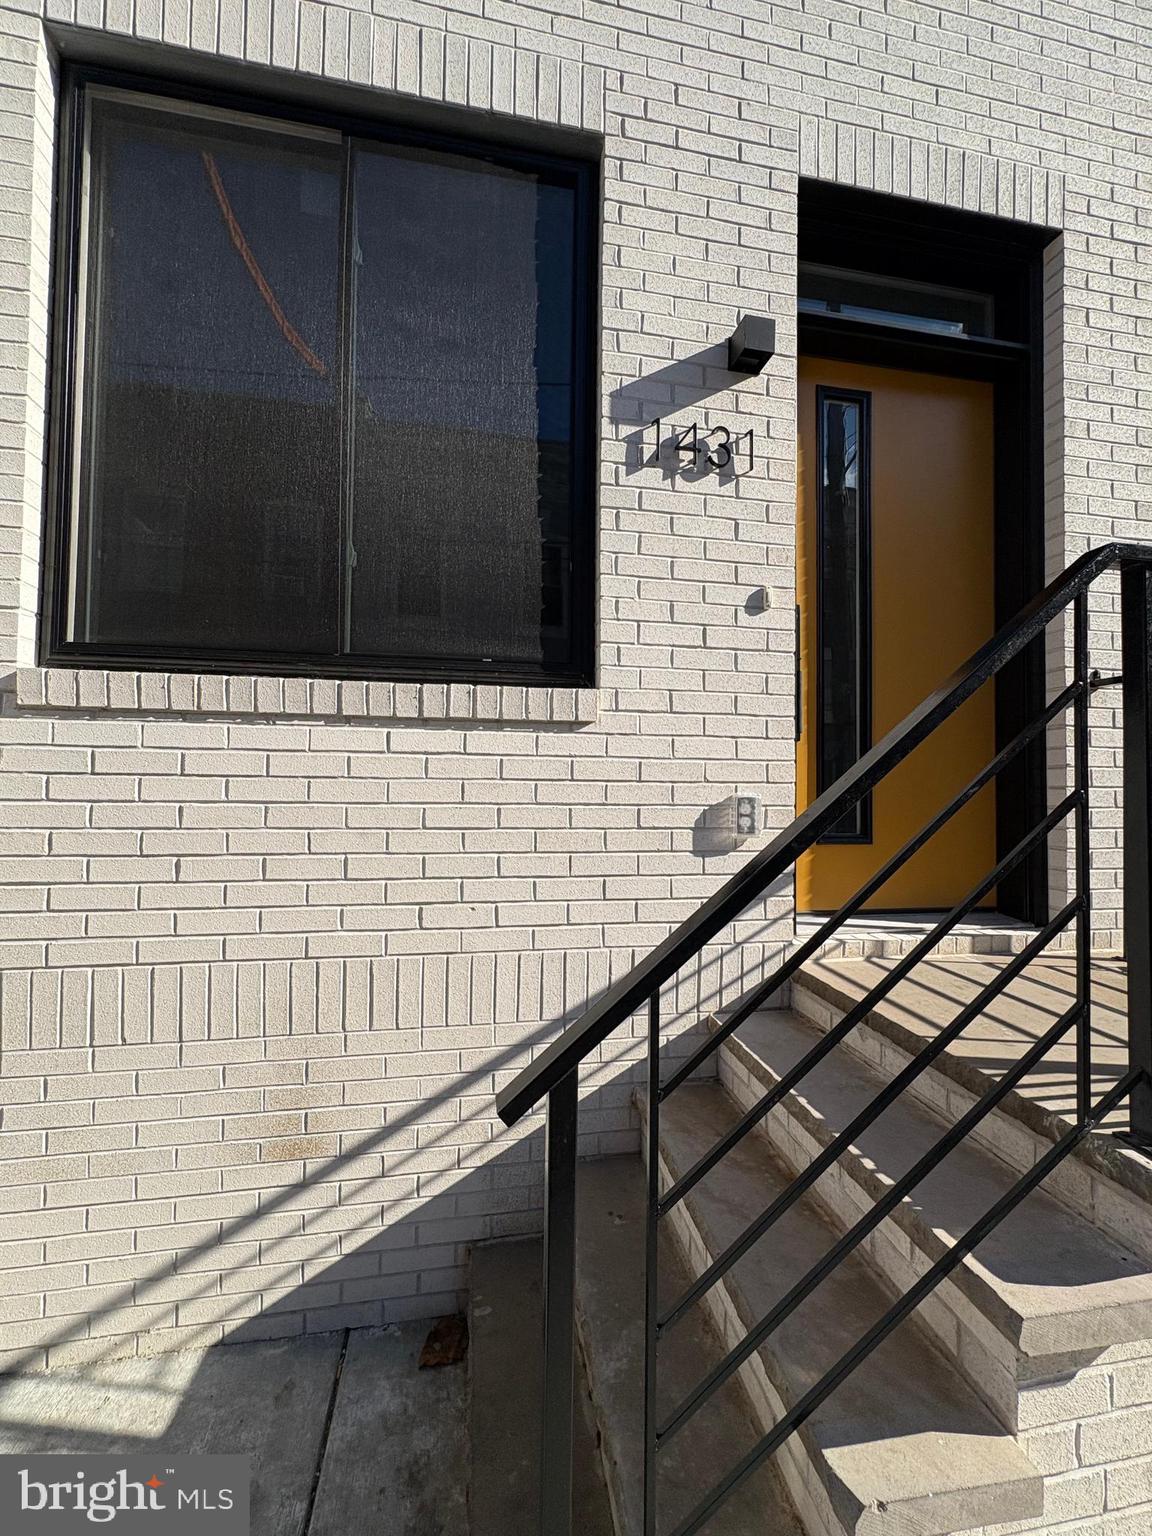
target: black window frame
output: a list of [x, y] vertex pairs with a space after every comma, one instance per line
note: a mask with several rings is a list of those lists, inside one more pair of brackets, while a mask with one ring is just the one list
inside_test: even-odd
[[[65, 62], [61, 69], [57, 131], [56, 220], [50, 292], [51, 334], [39, 651], [41, 665], [101, 669], [319, 677], [355, 680], [449, 681], [536, 686], [596, 686], [597, 677], [600, 415], [601, 162], [593, 157], [503, 143], [478, 132], [475, 137], [408, 126], [393, 120], [291, 103], [259, 94], [207, 88], [154, 75]], [[474, 658], [451, 660], [130, 645], [99, 645], [68, 639], [69, 529], [73, 511], [76, 437], [84, 402], [77, 397], [82, 339], [78, 303], [84, 238], [83, 189], [86, 96], [95, 87], [333, 130], [354, 139], [452, 153], [507, 168], [570, 178], [575, 194], [574, 312], [571, 570], [572, 654], [567, 664], [532, 667]]]

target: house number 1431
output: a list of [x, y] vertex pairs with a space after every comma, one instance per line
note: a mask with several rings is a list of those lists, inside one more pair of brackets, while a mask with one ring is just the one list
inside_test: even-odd
[[658, 418], [652, 424], [656, 445], [649, 462], [658, 465], [667, 454], [676, 457], [682, 471], [706, 472], [710, 470], [735, 473], [738, 468], [754, 469], [754, 428], [742, 433], [733, 433], [731, 429], [722, 425], [703, 430], [696, 420], [683, 427], [664, 422]]

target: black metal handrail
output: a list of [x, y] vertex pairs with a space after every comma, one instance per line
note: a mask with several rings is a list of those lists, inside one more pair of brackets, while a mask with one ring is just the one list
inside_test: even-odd
[[[1104, 1116], [1129, 1096], [1132, 1140], [1152, 1149], [1152, 546], [1112, 543], [1080, 558], [666, 939], [619, 980], [497, 1097], [498, 1111], [510, 1125], [547, 1095], [545, 1262], [546, 1367], [541, 1516], [543, 1536], [570, 1533], [577, 1068], [609, 1033], [648, 1003], [647, 1190], [644, 1382], [644, 1533], [655, 1536], [655, 1460], [660, 1449], [870, 1231], [1073, 1029], [1076, 1037], [1076, 1120], [1071, 1130], [987, 1212], [703, 1500], [673, 1536], [688, 1536], [702, 1527], [729, 1493], [811, 1415], [830, 1392]], [[659, 1222], [1009, 874], [1065, 819], [1074, 819], [1076, 896], [857, 1114], [662, 1315], [659, 1309], [656, 1256]], [[712, 1148], [661, 1190], [659, 1107], [949, 820], [1070, 707], [1073, 713], [1072, 789], [755, 1103]], [[1056, 936], [1076, 922], [1076, 1003], [728, 1353], [661, 1424], [656, 1417], [657, 1348], [664, 1334], [722, 1277]], [[662, 985], [787, 872], [797, 859], [973, 695], [1040, 635], [1071, 604], [1073, 608], [1073, 679], [849, 899], [713, 1027], [708, 1037], [661, 1082], [660, 997]], [[1088, 755], [1088, 703], [1096, 688], [1123, 687], [1125, 932], [1129, 969], [1129, 1071], [1098, 1103], [1092, 1103]], [[1087, 590], [1103, 571], [1120, 567], [1123, 673], [1107, 678], [1089, 670]]]
[[[831, 1029], [822, 1036], [820, 1043], [782, 1081], [781, 1085], [754, 1105], [722, 1140], [674, 1185], [661, 1201], [660, 1214], [665, 1214], [791, 1089], [802, 1077], [826, 1055], [934, 949], [939, 940], [953, 930], [1004, 877], [1013, 870], [1078, 803], [1075, 792], [1064, 799], [942, 919]], [[715, 1035], [709, 1043], [714, 1050], [720, 1042]]]
[[1017, 655], [1102, 572], [1126, 560], [1145, 566], [1151, 557], [1143, 546], [1112, 542], [1084, 554], [966, 662], [953, 675], [824, 792], [779, 835], [601, 997], [496, 1096], [497, 1111], [506, 1124], [513, 1125], [615, 1029], [647, 1001], [649, 995], [791, 868], [797, 858], [832, 827], [987, 681]]
[[[987, 1007], [1024, 966], [1005, 967], [1006, 979], [996, 976], [885, 1087], [742, 1234], [728, 1246], [658, 1321], [658, 1333], [663, 1333], [769, 1230], [775, 1223], [857, 1139]], [[723, 1149], [718, 1156], [711, 1155], [679, 1181], [659, 1203], [658, 1214], [664, 1215], [689, 1187], [727, 1152], [829, 1052], [830, 1030], [813, 1050], [764, 1097], [718, 1146]], [[1067, 922], [1082, 909], [1083, 902], [1075, 900], [1027, 946], [1028, 959], [1032, 959]], [[842, 1023], [837, 1027], [839, 1040], [850, 1031]], [[862, 1017], [854, 1007], [852, 1013]]]
[[1076, 698], [1077, 690], [1073, 684], [1056, 696], [1049, 705], [959, 791], [953, 800], [921, 827], [867, 882], [788, 956], [767, 981], [751, 991], [728, 1013], [713, 1039], [707, 1040], [671, 1073], [661, 1090], [662, 1100], [700, 1067], [720, 1043], [763, 1006], [847, 921], [863, 908], [867, 901], [966, 804], [1048, 726]]

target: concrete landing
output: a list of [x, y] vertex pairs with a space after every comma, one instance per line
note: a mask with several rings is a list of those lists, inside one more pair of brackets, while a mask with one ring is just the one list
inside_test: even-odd
[[416, 1361], [430, 1325], [424, 1322], [266, 1343], [240, 1344], [34, 1375], [0, 1374], [0, 1452], [127, 1452], [164, 1448], [177, 1453], [228, 1452], [251, 1457], [253, 1536], [467, 1536], [467, 1364], [418, 1371]]
[[[1075, 957], [1048, 955], [1032, 961], [934, 1061], [914, 1090], [949, 1120], [998, 1080], [1075, 1002]], [[1009, 962], [1000, 956], [978, 960], [925, 959], [866, 1015], [863, 1025], [843, 1043], [847, 1052], [871, 1060], [888, 1077], [932, 1040]], [[1096, 1130], [1079, 1142], [1067, 1163], [1052, 1174], [1049, 1191], [1140, 1254], [1152, 1258], [1152, 1159], [1116, 1137], [1129, 1127], [1128, 1105], [1123, 1104]], [[1071, 1031], [1003, 1100], [977, 1136], [1020, 1172], [1036, 1158], [1037, 1144], [1058, 1141], [1075, 1121], [1075, 1048]], [[791, 984], [791, 1008], [824, 1030], [858, 1003], [893, 968], [891, 959], [852, 961], [820, 959], [804, 965]], [[1127, 1069], [1127, 987], [1124, 961], [1095, 956], [1091, 968], [1092, 1091], [1095, 1100], [1124, 1076]], [[1087, 1165], [1089, 1180], [1075, 1175]], [[953, 1085], [961, 1090], [951, 1104]]]
[[[826, 960], [895, 959], [905, 954], [938, 923], [941, 912], [919, 911], [881, 912], [866, 910], [840, 924], [835, 936], [822, 947], [821, 957]], [[1022, 921], [988, 910], [975, 910], [961, 921], [941, 940], [935, 953], [939, 956], [1009, 956], [1023, 949], [1036, 930]], [[797, 938], [803, 940], [816, 933], [826, 920], [826, 914], [800, 913], [796, 921]], [[1074, 948], [1074, 933], [1055, 936], [1049, 951]]]

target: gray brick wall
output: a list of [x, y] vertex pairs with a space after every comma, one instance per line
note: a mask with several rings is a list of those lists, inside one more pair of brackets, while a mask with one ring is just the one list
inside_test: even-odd
[[[328, 4], [304, 0], [49, 0], [47, 9], [0, 0], [0, 646], [7, 675], [0, 718], [4, 937], [0, 952], [0, 1086], [5, 1098], [0, 1360], [58, 1359], [441, 1312], [456, 1303], [466, 1242], [538, 1221], [538, 1138], [497, 1129], [491, 1094], [534, 1046], [715, 887], [748, 852], [722, 851], [711, 827], [737, 788], [763, 796], [769, 830], [785, 824], [794, 804], [792, 714], [796, 186], [801, 173], [1062, 227], [1047, 290], [1048, 563], [1053, 573], [1094, 541], [1140, 534], [1152, 441], [1146, 415], [1148, 306], [1136, 289], [1150, 201], [1145, 99], [1152, 60], [1136, 8], [1106, 3], [685, 3], [681, 0]], [[75, 25], [228, 59], [378, 89], [382, 114], [398, 93], [604, 134], [603, 455], [600, 491], [600, 686], [594, 699], [566, 690], [490, 690], [36, 671], [57, 36]], [[706, 424], [755, 429], [768, 453], [735, 483], [672, 484], [635, 462], [636, 433], [651, 416], [691, 412]], [[714, 951], [668, 1006], [685, 1023], [790, 938], [788, 889], [737, 925], [741, 954]], [[589, 1070], [588, 1146], [631, 1144], [624, 1065], [636, 1048], [620, 1039]], [[716, 393], [724, 340], [741, 310], [776, 315], [780, 350], [763, 377]], [[1115, 772], [1109, 710], [1097, 710], [1101, 935], [1115, 928]], [[1114, 647], [1114, 598], [1095, 605], [1098, 665]], [[758, 587], [770, 595], [763, 613], [745, 608]]]

